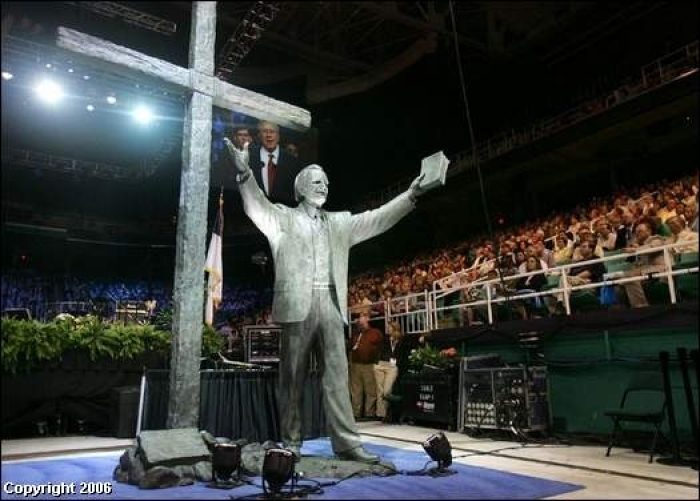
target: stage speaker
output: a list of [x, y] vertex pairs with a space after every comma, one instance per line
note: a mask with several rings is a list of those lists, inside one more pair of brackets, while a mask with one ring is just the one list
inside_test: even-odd
[[10, 308], [3, 310], [2, 315], [3, 317], [20, 320], [31, 320], [32, 318], [31, 313], [29, 309], [21, 308]]
[[139, 386], [123, 386], [112, 389], [110, 398], [111, 402], [110, 423], [109, 429], [116, 438], [134, 438], [136, 435], [136, 428], [138, 415], [139, 399], [140, 390]]

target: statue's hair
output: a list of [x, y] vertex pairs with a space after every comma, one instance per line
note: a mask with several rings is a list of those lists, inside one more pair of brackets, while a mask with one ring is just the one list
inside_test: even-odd
[[325, 174], [325, 172], [321, 166], [316, 164], [310, 164], [300, 171], [295, 178], [294, 185], [295, 202], [301, 202], [303, 198], [300, 192], [301, 188], [310, 174], [311, 170], [319, 170]]

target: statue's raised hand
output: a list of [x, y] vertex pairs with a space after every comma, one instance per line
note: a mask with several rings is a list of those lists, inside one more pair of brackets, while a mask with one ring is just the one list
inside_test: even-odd
[[425, 176], [425, 174], [421, 174], [414, 179], [410, 186], [408, 190], [409, 195], [414, 202], [419, 196], [423, 194], [426, 190], [421, 187], [421, 183]]
[[226, 146], [234, 162], [235, 167], [240, 174], [246, 173], [249, 169], [249, 152], [248, 147], [249, 143], [245, 143], [242, 150], [240, 150], [235, 147], [231, 141], [231, 140], [225, 137], [224, 140]]

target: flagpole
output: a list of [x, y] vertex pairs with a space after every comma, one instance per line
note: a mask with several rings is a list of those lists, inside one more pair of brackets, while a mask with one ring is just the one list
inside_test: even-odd
[[205, 323], [210, 326], [213, 324], [214, 314], [219, 307], [222, 300], [223, 284], [223, 269], [222, 256], [223, 226], [224, 222], [223, 211], [223, 185], [220, 192], [217, 214], [212, 232], [211, 240], [207, 254], [205, 265], [205, 270], [209, 275], [207, 283], [207, 291], [205, 305]]

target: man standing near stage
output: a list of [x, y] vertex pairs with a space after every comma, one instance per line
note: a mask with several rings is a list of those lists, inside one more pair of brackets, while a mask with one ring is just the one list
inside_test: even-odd
[[373, 419], [377, 417], [377, 386], [374, 373], [374, 366], [379, 360], [382, 348], [383, 334], [377, 329], [371, 326], [369, 322], [369, 315], [366, 311], [359, 315], [357, 332], [351, 338], [350, 365], [350, 381], [351, 399], [355, 419], [364, 418]]
[[310, 355], [314, 349], [322, 375], [323, 400], [333, 450], [339, 458], [370, 463], [377, 463], [380, 459], [364, 450], [354, 419], [348, 388], [348, 371], [344, 327], [348, 323], [347, 304], [347, 279], [349, 250], [354, 245], [385, 232], [414, 209], [416, 198], [424, 191], [420, 187], [421, 176], [414, 180], [409, 189], [378, 209], [353, 215], [349, 212], [327, 212], [322, 209], [328, 194], [328, 180], [321, 166], [309, 165], [298, 174], [294, 182], [295, 199], [299, 204], [294, 208], [271, 203], [260, 189], [252, 175], [247, 149], [237, 151], [229, 140], [225, 140], [237, 171], [237, 178], [245, 212], [268, 239], [275, 264], [275, 279], [272, 318], [283, 327], [279, 377], [280, 385], [281, 431], [283, 443], [298, 456], [302, 441], [301, 411]]

